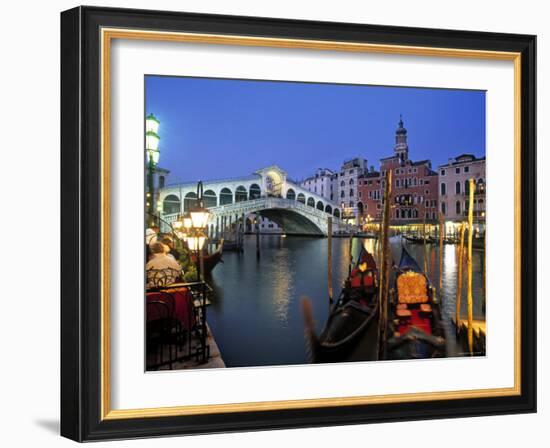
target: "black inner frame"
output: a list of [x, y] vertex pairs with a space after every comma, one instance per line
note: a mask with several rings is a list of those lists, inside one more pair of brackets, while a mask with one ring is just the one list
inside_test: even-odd
[[[79, 7], [61, 13], [61, 321], [61, 434], [76, 441], [82, 441], [220, 432], [319, 426], [536, 412], [536, 66], [536, 36], [306, 21], [90, 7]], [[101, 87], [100, 27], [242, 35], [264, 37], [306, 39], [516, 52], [521, 53], [521, 326], [521, 395], [500, 397], [442, 400], [421, 402], [360, 405], [272, 411], [261, 411], [101, 421], [101, 348], [100, 344], [101, 318], [101, 260], [100, 233], [101, 229], [100, 124]]]

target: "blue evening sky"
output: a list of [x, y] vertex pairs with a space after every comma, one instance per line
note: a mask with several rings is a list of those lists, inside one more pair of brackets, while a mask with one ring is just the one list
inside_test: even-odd
[[485, 155], [485, 92], [457, 90], [305, 83], [146, 76], [146, 113], [154, 113], [160, 121], [160, 166], [171, 171], [169, 183], [245, 176], [264, 166], [277, 165], [288, 172], [291, 179], [299, 180], [312, 174], [320, 167], [338, 170], [343, 161], [355, 157], [365, 158], [378, 169], [380, 158], [392, 155], [396, 129], [401, 113], [408, 133], [409, 157], [413, 160], [431, 159], [433, 168], [462, 153], [472, 153], [479, 157]]

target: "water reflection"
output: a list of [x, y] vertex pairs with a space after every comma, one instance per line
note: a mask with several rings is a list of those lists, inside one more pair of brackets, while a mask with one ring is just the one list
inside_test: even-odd
[[[329, 308], [327, 264], [327, 239], [271, 236], [260, 237], [260, 258], [256, 259], [256, 245], [255, 236], [245, 236], [244, 254], [224, 253], [223, 260], [214, 270], [210, 281], [215, 292], [209, 312], [208, 319], [227, 367], [290, 364], [300, 364], [306, 362], [300, 299], [304, 295], [311, 298], [317, 331], [321, 331], [327, 317]], [[347, 276], [351, 250], [354, 261], [358, 256], [362, 245], [378, 258], [378, 241], [374, 239], [353, 239], [350, 245], [350, 238], [334, 238], [333, 243], [333, 286], [335, 299], [340, 293], [342, 283]], [[455, 310], [458, 261], [456, 246], [444, 244], [443, 255], [443, 288], [438, 293], [446, 317], [454, 316]], [[483, 279], [484, 251], [473, 251], [473, 273], [474, 318], [484, 318]], [[402, 244], [406, 244], [407, 249], [417, 260], [421, 267], [424, 263], [424, 248], [422, 244], [403, 243], [400, 237], [392, 237], [390, 241], [394, 264], [399, 262]], [[429, 266], [428, 273], [433, 285], [439, 288], [439, 246], [427, 245]], [[464, 268], [463, 283], [462, 315], [466, 316], [467, 275]]]

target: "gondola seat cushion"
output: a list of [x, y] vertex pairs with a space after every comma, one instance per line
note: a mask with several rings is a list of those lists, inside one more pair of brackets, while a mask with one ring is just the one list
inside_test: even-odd
[[428, 302], [428, 294], [427, 281], [425, 276], [419, 273], [410, 271], [400, 275], [397, 279], [397, 284], [398, 302], [409, 304], [424, 303]]
[[426, 313], [430, 313], [432, 312], [432, 308], [430, 304], [426, 303], [422, 303], [420, 306], [420, 311]]
[[374, 277], [372, 271], [368, 271], [364, 273], [362, 273], [357, 269], [352, 272], [350, 281], [351, 287], [356, 288], [363, 286], [370, 287], [374, 285]]
[[396, 305], [396, 309], [398, 310], [407, 309], [407, 304], [405, 303], [400, 303]]
[[396, 316], [399, 318], [404, 318], [411, 317], [412, 315], [411, 311], [406, 309], [397, 309], [396, 312]]

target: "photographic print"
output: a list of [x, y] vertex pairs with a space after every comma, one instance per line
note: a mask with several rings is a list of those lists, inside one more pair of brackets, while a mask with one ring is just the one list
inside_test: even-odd
[[485, 234], [486, 206], [486, 91], [146, 75], [145, 80], [145, 208], [146, 370], [248, 367], [298, 364], [484, 356], [486, 352]]
[[156, 11], [78, 7], [62, 13], [61, 66], [62, 278], [61, 293], [61, 434], [80, 441], [319, 426], [536, 412], [536, 397], [536, 36]]

